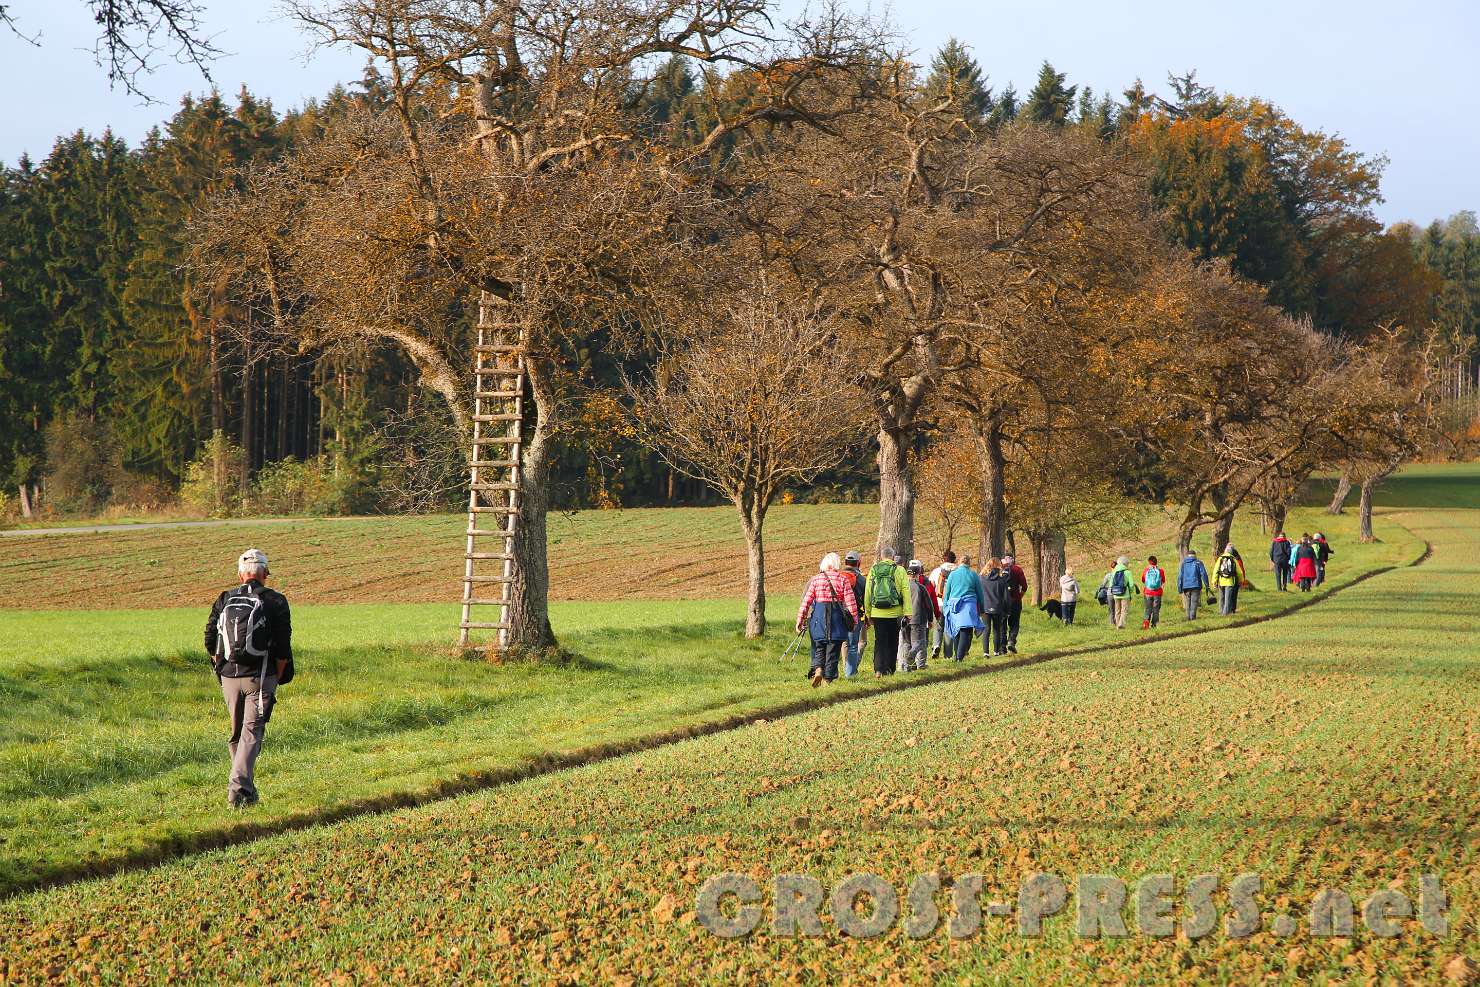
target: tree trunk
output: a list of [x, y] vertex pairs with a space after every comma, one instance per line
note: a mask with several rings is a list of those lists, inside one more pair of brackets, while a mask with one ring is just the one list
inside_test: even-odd
[[879, 450], [877, 459], [880, 479], [880, 524], [875, 548], [877, 555], [887, 548], [895, 550], [907, 559], [914, 556], [914, 512], [916, 500], [908, 429], [886, 425], [878, 433]]
[[1359, 512], [1359, 541], [1366, 543], [1374, 541], [1372, 521], [1373, 489], [1380, 478], [1372, 477], [1363, 480], [1360, 487]]
[[1288, 504], [1281, 503], [1267, 507], [1265, 512], [1272, 530], [1276, 534], [1284, 530], [1288, 514]]
[[760, 505], [743, 506], [740, 504], [741, 521], [747, 548], [748, 595], [745, 634], [748, 639], [764, 637], [766, 627], [766, 611], [763, 530], [765, 507]]
[[1066, 567], [1066, 538], [1063, 531], [1053, 529], [1043, 532], [1029, 532], [1033, 549], [1035, 570], [1034, 605], [1041, 604], [1044, 600], [1057, 594], [1060, 586], [1059, 581]]
[[1186, 557], [1192, 548], [1192, 540], [1201, 522], [1197, 519], [1190, 518], [1183, 520], [1179, 528], [1178, 539], [1178, 552], [1179, 560]]
[[1344, 505], [1352, 485], [1350, 476], [1344, 471], [1340, 477], [1333, 497], [1327, 508], [1327, 513], [1331, 515], [1341, 515], [1344, 511]]
[[209, 334], [209, 356], [211, 383], [211, 417], [213, 433], [219, 433], [225, 436], [227, 427], [224, 390], [223, 370], [221, 366], [219, 332], [213, 321]]
[[1005, 455], [1002, 445], [1001, 427], [994, 421], [979, 435], [979, 449], [983, 478], [983, 505], [978, 546], [979, 562], [984, 564], [987, 558], [1000, 558], [1006, 550], [1008, 520], [1005, 499]]
[[1216, 518], [1213, 524], [1213, 538], [1214, 556], [1220, 555], [1229, 542], [1235, 512], [1231, 511]]
[[543, 368], [538, 360], [529, 358], [526, 365], [536, 413], [532, 434], [523, 451], [519, 481], [519, 513], [513, 547], [514, 562], [508, 621], [508, 645], [512, 648], [544, 649], [554, 647], [557, 642], [549, 621], [549, 582], [547, 528], [549, 474], [554, 454], [553, 435], [557, 422], [556, 400], [547, 382]]
[[243, 410], [241, 432], [241, 442], [244, 452], [243, 468], [239, 481], [239, 493], [244, 499], [249, 493], [249, 483], [257, 462], [256, 456], [257, 436], [257, 409], [258, 397], [256, 365], [249, 356], [242, 374]]
[[27, 482], [23, 481], [18, 484], [19, 492], [20, 506], [23, 518], [30, 520], [33, 516], [31, 499], [29, 494]]

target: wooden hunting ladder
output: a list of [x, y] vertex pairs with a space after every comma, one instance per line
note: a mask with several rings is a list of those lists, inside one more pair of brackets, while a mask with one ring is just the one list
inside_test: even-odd
[[[480, 320], [474, 349], [472, 439], [470, 463], [470, 491], [459, 646], [487, 652], [504, 649], [509, 642], [511, 604], [515, 574], [514, 545], [520, 507], [519, 496], [522, 444], [523, 402], [526, 368], [522, 339], [518, 340]], [[498, 607], [495, 621], [485, 609]]]

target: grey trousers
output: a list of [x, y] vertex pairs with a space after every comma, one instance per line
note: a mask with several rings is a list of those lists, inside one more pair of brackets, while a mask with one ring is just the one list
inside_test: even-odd
[[1220, 605], [1220, 614], [1227, 615], [1235, 613], [1237, 608], [1237, 600], [1240, 586], [1235, 585], [1218, 587], [1218, 593]]
[[1143, 594], [1145, 619], [1152, 627], [1158, 626], [1162, 603], [1162, 595]]
[[908, 623], [901, 621], [899, 633], [899, 647], [898, 660], [900, 670], [908, 672], [913, 669], [924, 669], [926, 665], [926, 648], [930, 625], [917, 626], [912, 621]]
[[1196, 619], [1201, 598], [1201, 590], [1184, 590], [1181, 594], [1184, 604], [1186, 619], [1191, 620]]
[[231, 724], [231, 732], [228, 746], [231, 754], [231, 767], [228, 786], [228, 802], [255, 802], [259, 797], [253, 780], [254, 770], [275, 701], [276, 675], [268, 675], [266, 679], [262, 714], [258, 713], [258, 679], [254, 677], [222, 677], [221, 685]]

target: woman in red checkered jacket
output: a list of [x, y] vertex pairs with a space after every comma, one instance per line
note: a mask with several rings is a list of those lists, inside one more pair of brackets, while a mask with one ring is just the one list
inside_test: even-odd
[[814, 688], [837, 678], [842, 648], [860, 615], [852, 580], [841, 573], [841, 562], [837, 553], [829, 553], [820, 561], [818, 574], [812, 577], [802, 597], [796, 622], [797, 634], [809, 629], [812, 645], [809, 677]]

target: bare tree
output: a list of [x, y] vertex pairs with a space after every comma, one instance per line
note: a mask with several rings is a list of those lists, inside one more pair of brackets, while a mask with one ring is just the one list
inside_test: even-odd
[[[110, 85], [121, 85], [130, 93], [147, 99], [138, 82], [140, 76], [151, 73], [161, 53], [168, 53], [175, 61], [194, 65], [207, 80], [211, 81], [208, 63], [222, 53], [206, 33], [202, 18], [204, 6], [199, 0], [85, 0], [100, 31], [94, 54], [99, 65], [106, 64]], [[2, 4], [0, 8], [0, 22], [22, 39], [37, 44], [39, 39], [27, 36], [12, 12], [12, 4]]]
[[873, 395], [877, 432], [881, 516], [878, 542], [908, 552], [913, 543], [916, 488], [913, 458], [930, 398], [957, 369], [971, 361], [966, 339], [979, 333], [975, 306], [1005, 289], [1012, 278], [1041, 284], [1046, 268], [1038, 263], [1040, 249], [1068, 230], [1082, 228], [1087, 205], [1111, 186], [1132, 184], [1125, 166], [1090, 141], [1026, 126], [992, 134], [978, 128], [957, 98], [929, 96], [908, 59], [897, 56], [875, 70], [876, 84], [857, 113], [838, 119], [823, 134], [769, 135], [748, 147], [731, 181], [746, 193], [735, 198], [736, 223], [753, 235], [756, 250], [778, 279], [788, 277], [852, 323], [859, 373]]
[[[764, 0], [300, 0], [289, 9], [322, 43], [358, 47], [383, 67], [389, 93], [385, 105], [363, 108], [302, 148], [281, 170], [268, 197], [289, 205], [285, 257], [303, 293], [289, 324], [301, 345], [373, 338], [398, 346], [417, 365], [423, 383], [442, 397], [454, 421], [468, 422], [467, 353], [474, 321], [495, 339], [521, 343], [527, 382], [525, 431], [518, 482], [508, 646], [542, 648], [555, 643], [549, 622], [546, 532], [550, 474], [562, 420], [580, 386], [580, 351], [595, 331], [620, 336], [650, 322], [656, 283], [670, 288], [669, 256], [690, 246], [684, 224], [711, 196], [706, 173], [730, 136], [750, 128], [823, 126], [847, 105], [826, 83], [856, 78], [855, 67], [876, 62], [876, 41], [836, 10], [778, 25]], [[743, 75], [751, 84], [719, 113], [697, 147], [677, 145], [638, 110], [644, 67], [674, 54]], [[813, 89], [828, 89], [830, 104], [819, 105]]]
[[669, 326], [664, 335], [666, 352], [658, 362], [652, 383], [630, 386], [633, 419], [643, 438], [676, 470], [705, 483], [728, 498], [738, 510], [747, 548], [748, 594], [746, 636], [759, 637], [766, 631], [763, 526], [768, 508], [787, 484], [804, 484], [841, 461], [863, 436], [867, 415], [834, 325], [802, 305], [782, 303], [757, 291], [719, 308], [696, 307], [686, 323]]
[[1359, 540], [1366, 542], [1374, 540], [1372, 517], [1375, 489], [1405, 462], [1420, 454], [1432, 439], [1436, 426], [1436, 413], [1442, 397], [1439, 386], [1443, 347], [1442, 335], [1436, 329], [1412, 330], [1397, 326], [1383, 326], [1361, 343], [1348, 370], [1334, 428], [1343, 478], [1359, 485]]

